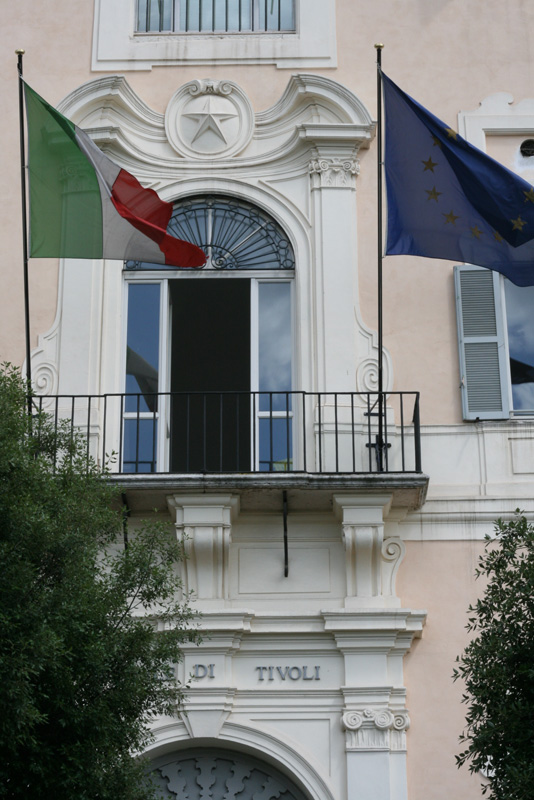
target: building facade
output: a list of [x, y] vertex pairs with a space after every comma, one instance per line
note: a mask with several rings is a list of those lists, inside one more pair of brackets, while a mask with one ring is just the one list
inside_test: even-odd
[[[192, 685], [175, 717], [156, 721], [149, 755], [164, 797], [414, 800], [480, 797], [484, 777], [456, 770], [454, 759], [464, 718], [460, 688], [450, 680], [455, 658], [465, 646], [466, 609], [478, 594], [473, 575], [483, 538], [496, 518], [533, 509], [534, 440], [530, 289], [518, 290], [497, 274], [471, 266], [403, 257], [384, 261], [383, 396], [378, 396], [376, 78], [374, 42], [384, 41], [384, 69], [402, 88], [484, 150], [527, 179], [534, 180], [534, 101], [528, 81], [534, 12], [520, 1], [479, 3], [477, 15], [460, 0], [373, 4], [346, 0], [174, 0], [94, 0], [94, 4], [37, 3], [23, 0], [8, 12], [1, 81], [9, 102], [2, 155], [4, 175], [18, 185], [15, 46], [26, 48], [24, 74], [30, 85], [82, 129], [118, 164], [175, 206], [169, 231], [202, 246], [209, 258], [203, 270], [187, 271], [113, 260], [31, 260], [32, 377], [41, 407], [87, 431], [90, 451], [125, 489], [132, 529], [156, 508], [186, 545], [188, 557], [181, 569], [185, 591], [192, 592], [207, 634], [201, 646], [187, 651], [176, 678]], [[24, 357], [20, 213], [6, 191], [3, 202], [5, 283], [1, 335], [4, 357], [21, 365]], [[61, 176], [65, 194], [83, 199], [88, 187], [83, 167], [72, 163]]]

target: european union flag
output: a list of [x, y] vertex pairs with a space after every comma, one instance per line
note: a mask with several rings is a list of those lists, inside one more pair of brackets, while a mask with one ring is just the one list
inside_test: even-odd
[[386, 255], [406, 254], [465, 262], [500, 272], [520, 287], [534, 285], [534, 188], [514, 173], [470, 144], [382, 75], [383, 79], [385, 118], [385, 164], [388, 217]]

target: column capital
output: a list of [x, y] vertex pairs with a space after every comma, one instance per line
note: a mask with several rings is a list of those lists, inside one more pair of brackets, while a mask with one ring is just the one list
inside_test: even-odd
[[363, 709], [346, 711], [342, 717], [342, 724], [346, 732], [346, 751], [371, 750], [404, 750], [406, 746], [405, 739], [405, 733], [410, 724], [410, 719], [406, 709], [373, 708], [368, 707]]
[[360, 164], [359, 159], [352, 157], [327, 157], [318, 155], [309, 162], [309, 170], [313, 188], [355, 188], [355, 180], [360, 171]]

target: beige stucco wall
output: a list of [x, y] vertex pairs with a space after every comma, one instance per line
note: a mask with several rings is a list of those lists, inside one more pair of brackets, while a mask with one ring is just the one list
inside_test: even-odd
[[[374, 41], [386, 42], [382, 63], [391, 77], [439, 116], [455, 126], [458, 111], [475, 109], [483, 98], [497, 91], [510, 91], [517, 100], [532, 95], [532, 71], [529, 48], [534, 26], [534, 6], [525, 0], [466, 3], [462, 0], [384, 0], [380, 3], [337, 0], [337, 69], [324, 70], [325, 74], [352, 89], [376, 116]], [[5, 184], [14, 188], [0, 197], [2, 228], [4, 290], [0, 323], [1, 356], [20, 364], [24, 356], [18, 149], [18, 121], [15, 47], [25, 47], [25, 75], [37, 91], [56, 104], [74, 88], [96, 76], [90, 70], [93, 21], [92, 3], [81, 2], [23, 0], [5, 5], [0, 54], [0, 84], [5, 109], [2, 129], [1, 168]], [[435, 423], [460, 420], [460, 410], [451, 266], [443, 262], [398, 257], [385, 260], [385, 344], [392, 352], [397, 389], [422, 391], [422, 421]], [[197, 77], [227, 77], [239, 83], [250, 96], [256, 111], [266, 108], [278, 99], [288, 81], [288, 71], [271, 66], [183, 66], [127, 73], [128, 82], [151, 107], [162, 112], [174, 90], [183, 83]], [[359, 239], [360, 263], [360, 300], [364, 321], [376, 326], [375, 148], [362, 154], [362, 171], [358, 180], [359, 230], [367, 233]], [[54, 317], [57, 273], [54, 263], [33, 260], [30, 265], [32, 336], [47, 329]]]
[[462, 686], [451, 679], [456, 657], [463, 652], [468, 639], [465, 627], [469, 603], [474, 603], [483, 585], [474, 581], [474, 571], [484, 543], [477, 541], [446, 541], [418, 542], [408, 541], [406, 555], [398, 574], [397, 590], [404, 607], [426, 608], [428, 614], [422, 637], [415, 641], [404, 662], [407, 693], [407, 705], [413, 723], [407, 735], [408, 757], [408, 783], [410, 800], [448, 800], [452, 797], [473, 800], [481, 796], [481, 779], [470, 774], [468, 767], [456, 768], [453, 756], [461, 751], [458, 737], [464, 726], [466, 706], [461, 704]]

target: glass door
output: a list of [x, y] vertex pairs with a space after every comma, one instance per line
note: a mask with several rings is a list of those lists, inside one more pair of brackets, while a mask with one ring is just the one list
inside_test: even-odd
[[261, 471], [289, 471], [293, 469], [293, 410], [294, 404], [292, 391], [292, 314], [291, 281], [255, 281], [253, 288], [253, 306], [257, 309], [257, 394], [253, 399], [256, 410], [255, 419], [255, 440], [257, 444], [255, 469]]

